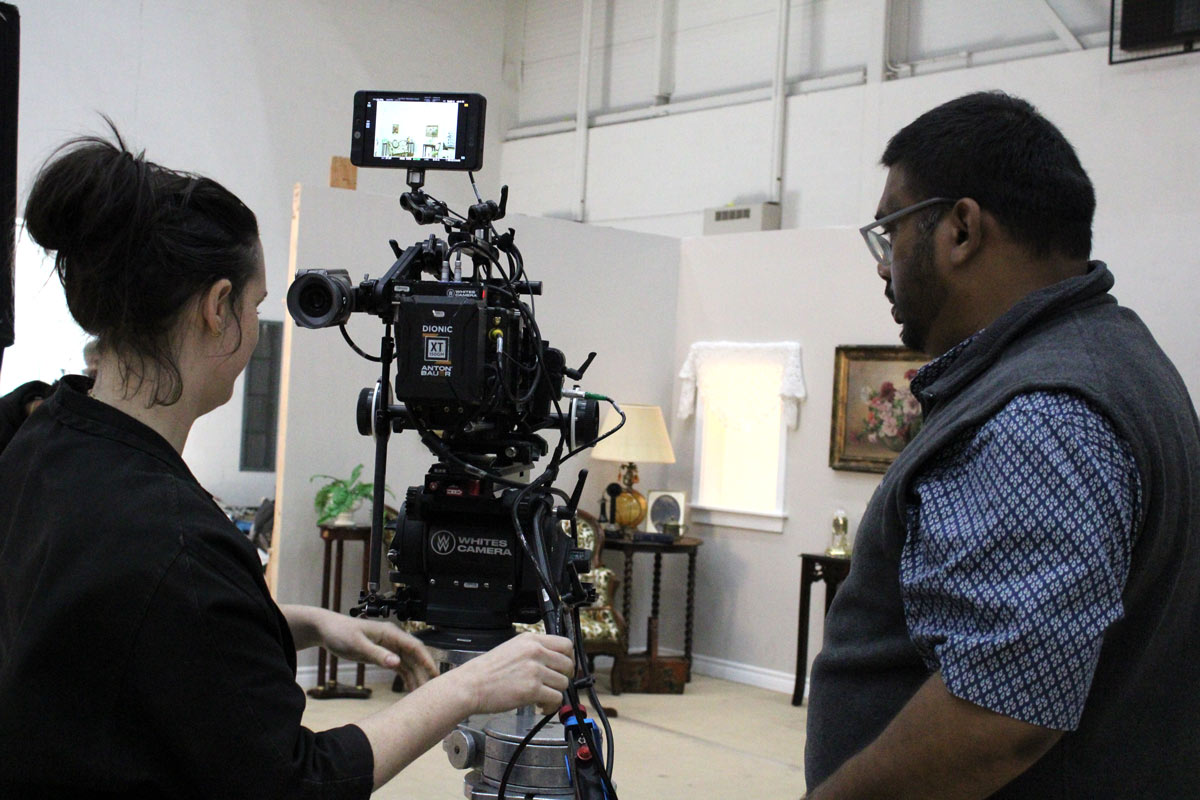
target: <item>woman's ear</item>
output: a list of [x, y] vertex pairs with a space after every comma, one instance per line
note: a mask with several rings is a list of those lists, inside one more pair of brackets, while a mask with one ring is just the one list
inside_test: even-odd
[[200, 317], [199, 321], [202, 333], [215, 337], [222, 336], [233, 315], [233, 309], [231, 300], [233, 287], [231, 281], [223, 278], [215, 282], [202, 292], [200, 300]]

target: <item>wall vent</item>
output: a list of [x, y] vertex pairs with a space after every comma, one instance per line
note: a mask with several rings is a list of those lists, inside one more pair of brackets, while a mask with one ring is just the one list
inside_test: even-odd
[[705, 209], [703, 231], [704, 235], [770, 230], [779, 230], [781, 217], [779, 204], [767, 202]]

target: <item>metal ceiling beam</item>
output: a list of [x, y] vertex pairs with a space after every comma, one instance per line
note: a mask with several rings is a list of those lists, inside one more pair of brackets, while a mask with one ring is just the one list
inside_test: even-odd
[[1053, 30], [1059, 39], [1066, 45], [1069, 50], [1084, 50], [1083, 45], [1063, 21], [1047, 0], [1030, 0], [1033, 6]]

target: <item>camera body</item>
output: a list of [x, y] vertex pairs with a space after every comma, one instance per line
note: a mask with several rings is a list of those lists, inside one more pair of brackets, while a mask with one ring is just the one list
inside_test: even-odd
[[[480, 637], [482, 650], [510, 632], [513, 622], [535, 622], [545, 614], [539, 591], [549, 581], [555, 595], [583, 601], [588, 593], [576, 576], [587, 569], [587, 553], [577, 553], [551, 502], [549, 480], [523, 493], [533, 463], [550, 452], [542, 430], [557, 429], [571, 446], [596, 439], [599, 426], [598, 403], [575, 392], [564, 398], [564, 378], [580, 379], [592, 356], [578, 369], [568, 369], [564, 354], [542, 339], [526, 297], [541, 294], [541, 283], [525, 280], [512, 229], [500, 235], [492, 223], [505, 215], [506, 186], [499, 203], [481, 200], [462, 218], [422, 191], [410, 171], [410, 190], [400, 202], [421, 224], [442, 223], [447, 238], [432, 236], [403, 250], [391, 241], [396, 259], [382, 276], [354, 283], [345, 269], [309, 269], [298, 272], [286, 296], [289, 312], [299, 326], [314, 329], [343, 327], [353, 313], [366, 313], [384, 322], [381, 357], [384, 372], [375, 387], [361, 391], [357, 414], [359, 432], [376, 437], [376, 506], [380, 506], [388, 434], [414, 429], [437, 458], [421, 486], [410, 487], [391, 536], [389, 577], [398, 591], [385, 599], [370, 591], [359, 610], [370, 615], [388, 615], [426, 622], [438, 629]], [[545, 561], [540, 570], [533, 564], [533, 545]], [[508, 256], [510, 271], [499, 269], [501, 255]], [[380, 574], [373, 562], [370, 576]]]
[[[512, 489], [497, 498], [481, 479], [443, 469], [429, 472], [423, 486], [410, 488], [398, 521], [388, 556], [395, 568], [388, 575], [397, 588], [397, 616], [426, 622], [432, 626], [476, 631], [505, 630], [514, 622], [535, 622], [541, 617], [537, 599], [537, 577], [532, 570], [523, 569], [523, 555], [511, 523]], [[517, 510], [527, 529], [533, 525], [529, 506]]]
[[[547, 452], [546, 442], [533, 432], [558, 424], [560, 416], [552, 412], [552, 404], [561, 399], [566, 366], [563, 354], [538, 337], [520, 301], [521, 294], [540, 294], [540, 284], [505, 285], [497, 281], [426, 281], [406, 277], [430, 262], [427, 253], [413, 247], [380, 279], [367, 278], [354, 287], [346, 270], [305, 270], [298, 273], [288, 293], [288, 309], [299, 326], [313, 328], [343, 325], [354, 311], [380, 316], [393, 332], [395, 367], [393, 390], [402, 407], [393, 408], [392, 430], [415, 428], [439, 431], [443, 442], [457, 452], [474, 456], [493, 456], [498, 467], [531, 462]], [[374, 408], [364, 400], [359, 412], [359, 431], [369, 434]]]
[[577, 573], [587, 571], [590, 552], [576, 548], [573, 541], [555, 516], [547, 498], [518, 498], [519, 490], [509, 488], [496, 495], [489, 481], [437, 464], [429, 471], [422, 486], [410, 488], [396, 525], [388, 555], [395, 568], [388, 575], [397, 588], [397, 616], [426, 622], [435, 628], [466, 631], [476, 635], [492, 631], [504, 637], [513, 622], [532, 623], [541, 619], [538, 577], [523, 553], [512, 524], [513, 510], [525, 530], [536, 530], [539, 518], [550, 521], [549, 535], [544, 536], [551, 576], [558, 576], [559, 594], [570, 595], [569, 569]]

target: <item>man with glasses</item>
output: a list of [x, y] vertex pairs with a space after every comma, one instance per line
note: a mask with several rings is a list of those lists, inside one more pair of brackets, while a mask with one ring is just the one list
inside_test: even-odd
[[890, 467], [863, 518], [855, 542], [854, 563], [827, 616], [824, 647], [812, 668], [805, 775], [813, 798], [1060, 798], [1200, 797], [1200, 541], [1192, 530], [1200, 516], [1200, 425], [1181, 377], [1136, 315], [1109, 295], [1114, 279], [1103, 262], [1089, 261], [1094, 190], [1070, 143], [1027, 102], [1001, 93], [975, 93], [929, 111], [892, 137], [881, 160], [889, 170], [875, 222], [861, 228], [906, 345], [934, 357], [911, 383], [925, 415], [922, 430]]

